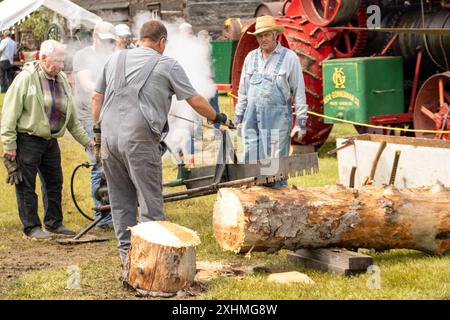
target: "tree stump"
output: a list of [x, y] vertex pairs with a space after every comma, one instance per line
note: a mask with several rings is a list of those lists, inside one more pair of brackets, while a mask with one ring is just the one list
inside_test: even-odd
[[399, 248], [414, 249], [438, 255], [444, 254], [450, 247], [450, 189], [438, 185], [432, 188], [410, 189], [398, 190], [392, 187], [365, 187], [359, 191], [340, 186], [299, 189], [295, 187], [287, 187], [275, 189], [260, 187], [233, 189], [220, 189], [214, 208], [213, 224], [215, 236], [221, 248], [238, 253], [252, 251], [272, 251], [283, 249], [296, 250], [302, 248], [324, 248], [328, 247], [351, 248], [370, 248], [381, 250]]
[[184, 227], [165, 221], [157, 221], [143, 223], [131, 228], [131, 246], [128, 257], [128, 282], [132, 287], [150, 292], [171, 293], [175, 293], [189, 286], [193, 283], [196, 272], [196, 246], [200, 244], [200, 240], [196, 232]]

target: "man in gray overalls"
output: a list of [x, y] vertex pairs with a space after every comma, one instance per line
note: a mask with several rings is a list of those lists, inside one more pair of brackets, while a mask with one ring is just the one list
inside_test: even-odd
[[127, 229], [137, 224], [137, 207], [139, 203], [140, 218], [139, 222], [165, 220], [163, 209], [161, 151], [160, 143], [168, 130], [167, 119], [170, 108], [172, 96], [176, 95], [178, 100], [186, 100], [198, 113], [214, 123], [225, 123], [229, 120], [225, 114], [215, 112], [206, 100], [197, 94], [179, 63], [171, 58], [162, 56], [167, 42], [167, 30], [161, 22], [153, 20], [144, 24], [140, 32], [140, 48], [116, 52], [107, 62], [99, 79], [92, 100], [94, 122], [100, 123], [102, 135], [101, 148], [102, 162], [107, 181], [115, 232], [119, 242], [119, 251], [122, 264], [124, 264], [130, 245], [130, 233]]

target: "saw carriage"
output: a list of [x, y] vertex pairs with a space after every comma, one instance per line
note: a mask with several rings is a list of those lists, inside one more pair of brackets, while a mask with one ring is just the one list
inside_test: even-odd
[[[312, 146], [317, 150], [327, 139], [335, 122], [350, 121], [360, 133], [396, 134], [413, 134], [395, 130], [397, 127], [420, 130], [414, 134], [420, 137], [450, 140], [449, 102], [450, 56], [450, 4], [446, 1], [409, 1], [357, 0], [292, 0], [281, 2], [264, 3], [257, 8], [255, 16], [269, 14], [274, 15], [277, 23], [286, 29], [278, 38], [282, 45], [294, 51], [298, 56], [302, 64], [310, 115], [308, 121], [308, 131], [300, 144]], [[264, 170], [272, 167], [270, 161], [247, 164], [238, 162], [227, 130], [221, 130], [221, 146], [215, 166], [188, 168], [182, 163], [178, 163], [178, 174], [176, 180], [164, 183], [165, 188], [185, 186], [185, 190], [165, 193], [164, 202], [183, 200], [215, 193], [220, 188], [248, 185], [269, 185], [290, 177], [318, 172], [317, 153], [298, 154], [279, 159], [275, 170], [269, 172]], [[247, 54], [258, 47], [255, 37], [246, 33], [255, 31], [255, 22], [244, 28], [232, 59], [231, 86], [236, 104], [242, 67]], [[110, 214], [106, 184], [96, 192], [97, 197], [105, 205], [97, 210]], [[96, 224], [98, 220], [77, 236], [79, 238]]]

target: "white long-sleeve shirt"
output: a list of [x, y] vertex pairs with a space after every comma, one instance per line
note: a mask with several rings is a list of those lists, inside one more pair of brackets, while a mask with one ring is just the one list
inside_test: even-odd
[[[278, 84], [287, 98], [294, 97], [294, 101], [295, 111], [298, 118], [307, 118], [307, 105], [304, 80], [301, 66], [299, 58], [292, 50], [288, 50], [280, 69], [277, 79]], [[247, 107], [248, 99], [247, 93], [249, 88], [249, 81], [254, 69], [254, 62], [252, 58], [256, 50], [257, 57], [257, 71], [263, 73], [274, 73], [275, 69], [280, 57], [282, 47], [279, 43], [276, 48], [271, 54], [267, 60], [264, 60], [261, 49], [256, 49], [248, 54], [245, 60], [241, 76], [238, 94], [238, 102], [236, 106], [236, 116], [243, 116]]]

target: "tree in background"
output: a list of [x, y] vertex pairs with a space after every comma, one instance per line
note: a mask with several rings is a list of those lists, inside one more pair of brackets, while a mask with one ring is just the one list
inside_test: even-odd
[[32, 13], [25, 21], [20, 24], [20, 30], [31, 30], [34, 37], [38, 42], [41, 42], [48, 38], [51, 38], [59, 41], [64, 32], [63, 26], [65, 22], [63, 17], [45, 7], [41, 7], [41, 8]]

